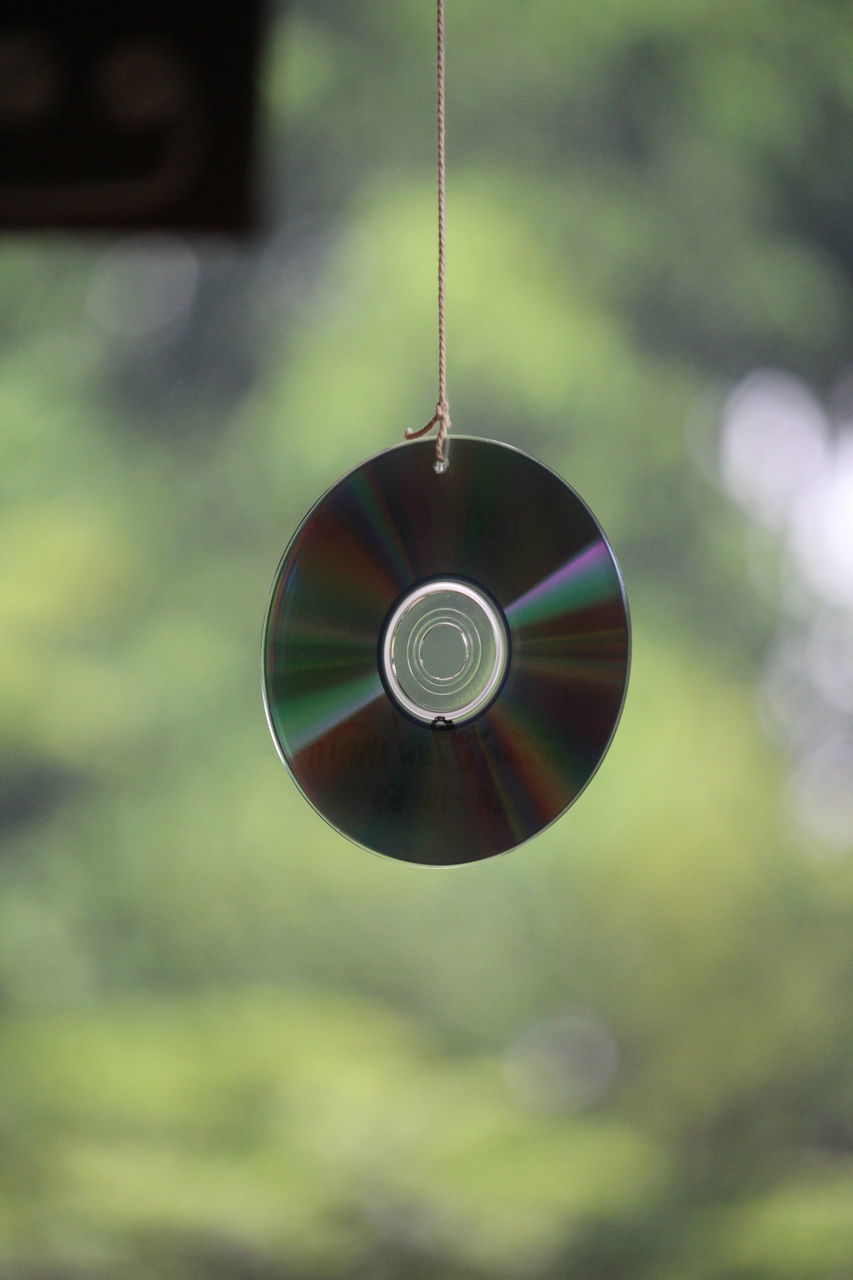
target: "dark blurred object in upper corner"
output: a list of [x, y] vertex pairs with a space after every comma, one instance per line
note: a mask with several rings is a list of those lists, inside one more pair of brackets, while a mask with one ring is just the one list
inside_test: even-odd
[[237, 232], [249, 230], [253, 222], [252, 165], [258, 55], [264, 0], [4, 0], [0, 6], [0, 228], [135, 229]]

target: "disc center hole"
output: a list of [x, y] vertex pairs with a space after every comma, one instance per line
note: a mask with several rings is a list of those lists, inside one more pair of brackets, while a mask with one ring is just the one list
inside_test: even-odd
[[444, 620], [436, 622], [427, 628], [420, 641], [418, 649], [418, 659], [425, 672], [435, 681], [451, 681], [462, 673], [468, 663], [470, 655], [469, 642], [463, 630], [455, 622]]
[[496, 605], [472, 583], [453, 579], [431, 579], [416, 585], [399, 601], [386, 623], [380, 642], [379, 662], [389, 693], [404, 711], [431, 726], [438, 716], [457, 725], [476, 716], [490, 702], [500, 685], [508, 661], [508, 638], [506, 624]]

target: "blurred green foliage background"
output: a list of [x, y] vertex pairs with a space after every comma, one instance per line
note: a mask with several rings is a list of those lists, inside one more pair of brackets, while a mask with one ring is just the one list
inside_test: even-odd
[[440, 1280], [845, 1280], [853, 1274], [853, 883], [849, 858], [827, 856], [791, 817], [784, 754], [762, 731], [753, 696], [778, 612], [747, 571], [746, 524], [714, 483], [717, 419], [726, 390], [756, 366], [785, 367], [824, 392], [848, 363], [853, 326], [853, 20], [839, 0], [448, 1], [450, 397], [456, 429], [514, 443], [562, 473], [584, 496], [607, 529], [626, 576], [636, 633], [632, 682], [622, 725], [597, 780], [569, 815], [527, 847], [495, 862], [437, 874], [373, 857], [341, 841], [304, 803], [282, 769], [265, 728], [259, 693], [260, 629], [274, 567], [304, 510], [342, 473], [428, 418], [434, 401], [433, 7], [429, 0], [299, 0], [268, 32], [261, 176], [270, 217], [254, 243], [6, 238], [0, 246], [0, 824], [0, 1275], [5, 1280], [278, 1280], [345, 1277]]

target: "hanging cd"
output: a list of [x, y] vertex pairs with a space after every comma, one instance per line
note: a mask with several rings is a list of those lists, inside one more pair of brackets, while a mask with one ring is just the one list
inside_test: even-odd
[[340, 833], [380, 853], [419, 864], [448, 865], [471, 862], [504, 852], [546, 828], [574, 801], [595, 772], [614, 733], [625, 695], [629, 661], [629, 625], [624, 590], [613, 554], [593, 515], [574, 491], [552, 472], [517, 449], [485, 440], [455, 436], [448, 472], [435, 475], [430, 441], [399, 445], [370, 459], [337, 483], [316, 503], [292, 539], [277, 572], [264, 635], [264, 694], [269, 725], [280, 754], [307, 799]]

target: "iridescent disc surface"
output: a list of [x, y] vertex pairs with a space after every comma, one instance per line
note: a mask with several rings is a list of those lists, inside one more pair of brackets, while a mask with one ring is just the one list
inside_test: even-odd
[[558, 476], [517, 449], [481, 439], [453, 437], [450, 469], [440, 477], [432, 471], [433, 442], [406, 443], [375, 456], [342, 479], [317, 502], [294, 536], [277, 571], [264, 634], [264, 691], [268, 720], [278, 750], [308, 801], [342, 834], [379, 853], [414, 863], [452, 866], [505, 852], [545, 828], [574, 801], [596, 770], [612, 738], [624, 700], [629, 664], [629, 622], [621, 577], [608, 543], [586, 504]]

